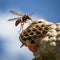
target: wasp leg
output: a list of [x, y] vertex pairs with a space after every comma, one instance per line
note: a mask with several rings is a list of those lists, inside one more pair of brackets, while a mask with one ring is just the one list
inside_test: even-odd
[[24, 21], [21, 25], [21, 29], [23, 32], [23, 29]]
[[19, 47], [21, 48], [25, 45], [23, 44]]
[[24, 22], [21, 22], [20, 30], [17, 32], [23, 31], [23, 28]]

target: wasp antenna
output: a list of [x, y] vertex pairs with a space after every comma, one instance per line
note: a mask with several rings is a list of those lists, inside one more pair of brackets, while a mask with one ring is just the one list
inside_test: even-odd
[[32, 12], [31, 12], [30, 16], [34, 13]]

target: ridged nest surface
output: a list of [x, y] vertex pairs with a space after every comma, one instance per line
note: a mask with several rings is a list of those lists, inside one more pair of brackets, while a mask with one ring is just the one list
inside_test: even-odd
[[[21, 32], [19, 38], [23, 45], [27, 46], [28, 47], [26, 44], [27, 41], [29, 41], [29, 43], [31, 46], [35, 46], [37, 49], [37, 50], [33, 52], [32, 50], [34, 56], [37, 57], [43, 55], [50, 54], [54, 54], [55, 55], [57, 60], [59, 60], [60, 58], [60, 23], [58, 23], [54, 24], [54, 23], [43, 20], [36, 20], [32, 22], [26, 29]], [[57, 57], [58, 57], [58, 58], [57, 59]]]

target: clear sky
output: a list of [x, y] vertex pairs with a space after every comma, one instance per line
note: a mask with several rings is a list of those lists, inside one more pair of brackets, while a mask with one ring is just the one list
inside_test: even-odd
[[60, 22], [60, 0], [0, 0], [0, 13], [4, 13], [3, 14], [8, 12], [10, 10], [18, 10], [19, 12], [28, 13], [34, 12], [33, 16], [34, 15], [40, 16], [38, 17], [40, 18], [41, 17], [47, 20], [55, 22]]
[[13, 16], [15, 15], [9, 13], [9, 10], [14, 10], [21, 13], [26, 14], [31, 14], [29, 13], [34, 12], [34, 15], [33, 13], [32, 18], [37, 18], [35, 19], [41, 18], [45, 19], [51, 22], [58, 23], [60, 23], [60, 0], [0, 0], [0, 59], [3, 60], [32, 60], [33, 56], [34, 57], [32, 53], [31, 54], [31, 50], [30, 52], [26, 47], [20, 48], [21, 42], [20, 44], [19, 37], [19, 32], [18, 34], [19, 28], [17, 27], [15, 27], [15, 22], [13, 22], [15, 21], [11, 22], [6, 21], [11, 18], [16, 17], [17, 16]]

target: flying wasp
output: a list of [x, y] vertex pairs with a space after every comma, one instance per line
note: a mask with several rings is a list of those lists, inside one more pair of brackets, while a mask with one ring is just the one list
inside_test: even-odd
[[20, 17], [7, 20], [9, 21], [16, 20], [15, 25], [16, 26], [18, 26], [20, 22], [20, 25], [21, 23], [20, 30], [22, 29], [23, 31], [23, 28], [24, 22], [25, 24], [27, 20], [31, 20], [32, 22], [31, 16], [33, 13], [33, 12], [29, 15], [23, 14], [25, 15], [21, 14], [20, 14], [15, 11], [12, 11], [11, 9], [10, 13], [12, 13], [12, 14], [20, 16]]

